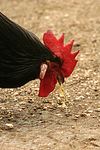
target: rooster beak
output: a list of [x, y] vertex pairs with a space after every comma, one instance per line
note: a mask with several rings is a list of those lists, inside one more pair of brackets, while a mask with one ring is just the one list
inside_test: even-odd
[[58, 81], [60, 85], [63, 83], [64, 83], [64, 78], [61, 74], [60, 76], [57, 76]]
[[51, 68], [51, 62], [48, 60], [46, 60], [46, 62], [49, 68], [50, 66]]

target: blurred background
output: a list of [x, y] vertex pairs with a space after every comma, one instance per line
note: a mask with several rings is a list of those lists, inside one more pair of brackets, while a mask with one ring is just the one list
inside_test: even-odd
[[42, 37], [43, 33], [50, 29], [59, 37], [62, 33], [63, 32], [65, 32], [65, 37], [66, 42], [73, 38], [77, 41], [81, 43], [85, 43], [89, 41], [99, 37], [100, 31], [100, 1], [98, 0], [86, 0], [88, 1], [80, 0], [43, 0], [45, 1], [39, 0], [21, 0], [23, 1], [17, 0], [0, 0], [0, 11], [19, 24], [25, 28], [26, 28], [36, 34], [42, 39]]
[[[79, 61], [74, 71], [70, 77], [66, 79], [65, 83], [63, 85], [63, 89], [68, 100], [67, 108], [62, 110], [58, 106], [57, 102], [64, 99], [59, 94], [57, 87], [47, 98], [43, 99], [38, 97], [39, 81], [33, 81], [22, 87], [17, 89], [0, 89], [0, 121], [0, 143], [1, 149], [12, 150], [24, 149], [29, 150], [47, 149], [54, 150], [68, 150], [66, 149], [74, 150], [78, 149], [83, 150], [87, 149], [96, 150], [100, 148], [100, 0], [33, 0], [0, 0], [0, 11], [10, 18], [10, 19], [37, 35], [42, 42], [43, 33], [50, 29], [58, 39], [64, 31], [65, 35], [65, 44], [69, 43], [72, 39], [76, 39], [73, 46], [73, 51], [80, 50], [80, 52], [77, 57]], [[9, 122], [14, 129], [13, 132], [9, 132], [9, 128], [5, 131], [4, 126]]]

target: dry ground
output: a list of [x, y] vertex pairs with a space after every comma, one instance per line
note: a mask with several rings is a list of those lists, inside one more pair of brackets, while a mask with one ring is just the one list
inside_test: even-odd
[[42, 40], [43, 33], [50, 29], [52, 30], [55, 35], [59, 38], [64, 31], [65, 33], [65, 45], [73, 39], [76, 39], [73, 47], [73, 51], [80, 49], [80, 52], [77, 58], [79, 61], [72, 75], [68, 78], [66, 80], [63, 86], [63, 88], [68, 99], [69, 103], [66, 103], [66, 109], [59, 108], [60, 104], [63, 99], [59, 93], [57, 88], [46, 98], [40, 98], [36, 95], [38, 95], [39, 84], [39, 80], [33, 81], [28, 83], [24, 86], [20, 88], [16, 89], [0, 89], [0, 150], [100, 150], [100, 0], [42, 0], [0, 0], [0, 11], [19, 24], [25, 28], [29, 30], [38, 36]]

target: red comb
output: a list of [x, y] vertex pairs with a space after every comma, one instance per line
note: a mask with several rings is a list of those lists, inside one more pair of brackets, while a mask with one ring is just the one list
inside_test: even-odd
[[73, 44], [74, 40], [73, 40], [68, 44], [64, 46], [63, 43], [64, 45], [64, 32], [62, 35], [59, 39], [56, 38], [54, 34], [53, 34], [51, 30], [49, 30], [45, 33], [44, 34], [43, 39], [44, 43], [55, 55], [59, 57], [63, 60], [63, 64], [62, 67], [61, 72], [63, 76], [63, 77], [67, 77], [70, 76], [70, 75], [74, 69], [74, 67], [75, 67], [78, 60], [75, 59], [76, 56], [79, 52], [79, 50], [76, 52], [71, 53], [71, 51]]

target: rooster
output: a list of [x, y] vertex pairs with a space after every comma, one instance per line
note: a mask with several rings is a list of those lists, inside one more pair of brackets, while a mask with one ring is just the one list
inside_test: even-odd
[[55, 36], [50, 29], [46, 33], [44, 33], [43, 40], [44, 44], [39, 40], [37, 36], [23, 28], [17, 24], [12, 21], [3, 14], [0, 11], [0, 87], [3, 88], [14, 88], [22, 86], [28, 82], [35, 79], [40, 79], [40, 87], [38, 96], [43, 97], [45, 97], [49, 95], [49, 93], [53, 91], [58, 81], [60, 85], [59, 91], [63, 94], [64, 98], [65, 97], [62, 90], [61, 85], [64, 81], [64, 78], [68, 77], [73, 72], [74, 68], [75, 67], [78, 60], [75, 59], [75, 58], [79, 51], [71, 53], [71, 50], [74, 40], [73, 40], [68, 44], [64, 46], [63, 44], [64, 40], [64, 32], [62, 35], [58, 40]]

